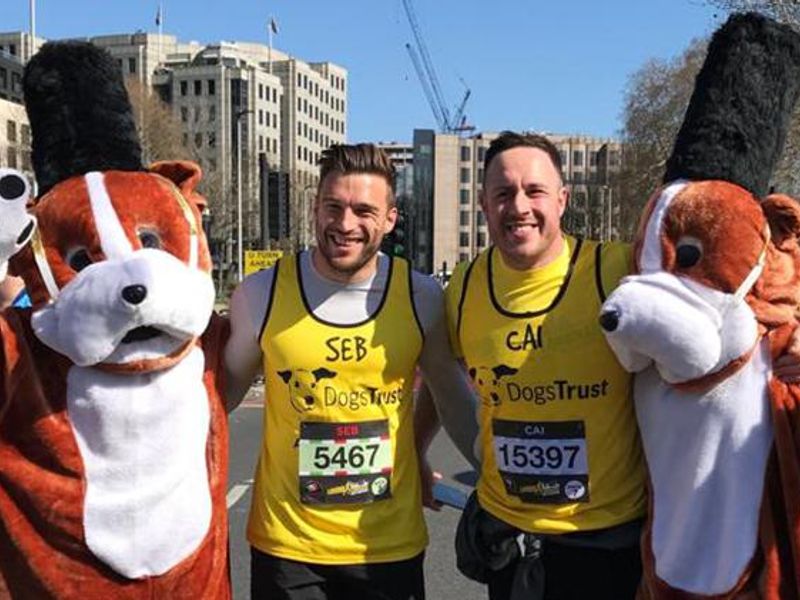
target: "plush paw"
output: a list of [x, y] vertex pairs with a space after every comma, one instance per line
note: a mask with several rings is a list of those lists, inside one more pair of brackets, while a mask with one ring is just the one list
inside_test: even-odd
[[18, 171], [6, 168], [0, 168], [0, 278], [5, 278], [8, 259], [27, 244], [33, 233], [36, 222], [34, 217], [28, 213], [26, 207], [31, 195], [31, 187], [26, 177]]

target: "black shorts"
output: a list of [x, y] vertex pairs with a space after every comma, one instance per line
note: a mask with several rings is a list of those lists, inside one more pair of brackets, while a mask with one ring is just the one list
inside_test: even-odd
[[425, 600], [423, 568], [424, 552], [408, 560], [384, 563], [344, 565], [319, 565], [274, 557], [251, 547], [251, 600]]
[[[634, 600], [641, 577], [642, 569], [639, 546], [613, 550], [572, 546], [550, 542], [545, 544], [542, 559], [544, 570], [544, 600]], [[513, 597], [514, 573], [516, 565], [512, 563], [508, 568], [493, 573], [489, 580], [489, 600], [507, 600]]]

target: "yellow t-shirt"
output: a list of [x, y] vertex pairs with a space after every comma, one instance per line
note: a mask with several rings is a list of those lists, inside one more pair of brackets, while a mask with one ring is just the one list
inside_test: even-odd
[[279, 261], [273, 283], [273, 295], [261, 342], [264, 358], [265, 388], [264, 441], [259, 459], [248, 527], [249, 543], [265, 553], [288, 559], [321, 564], [358, 564], [403, 560], [418, 555], [427, 544], [412, 420], [414, 368], [422, 347], [422, 332], [415, 315], [411, 296], [410, 269], [406, 260], [392, 258], [385, 295], [375, 314], [360, 323], [345, 326], [325, 322], [311, 313], [302, 290], [297, 258], [291, 255]]
[[607, 528], [642, 516], [645, 506], [644, 466], [631, 395], [631, 378], [617, 362], [596, 321], [606, 293], [630, 270], [630, 248], [618, 243], [599, 244], [567, 237], [563, 253], [547, 266], [527, 271], [515, 271], [505, 265], [499, 252], [490, 247], [469, 264], [458, 267], [446, 291], [447, 311], [452, 345], [456, 354], [462, 357], [481, 398], [480, 414], [482, 465], [478, 494], [482, 508], [522, 530], [541, 533], [562, 533]]

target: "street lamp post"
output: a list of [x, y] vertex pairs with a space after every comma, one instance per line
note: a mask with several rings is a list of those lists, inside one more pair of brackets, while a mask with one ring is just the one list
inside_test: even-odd
[[242, 169], [241, 165], [242, 159], [242, 129], [241, 122], [241, 118], [254, 111], [248, 109], [237, 111], [235, 116], [236, 120], [237, 142], [237, 269], [238, 281], [241, 282], [243, 278], [243, 210], [242, 187]]

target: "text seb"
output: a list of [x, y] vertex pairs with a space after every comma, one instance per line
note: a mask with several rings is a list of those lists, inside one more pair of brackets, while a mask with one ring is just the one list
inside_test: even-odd
[[349, 337], [335, 336], [325, 340], [325, 345], [329, 349], [329, 353], [325, 356], [325, 360], [329, 362], [338, 361], [360, 361], [365, 358], [367, 353], [366, 338], [359, 336]]

